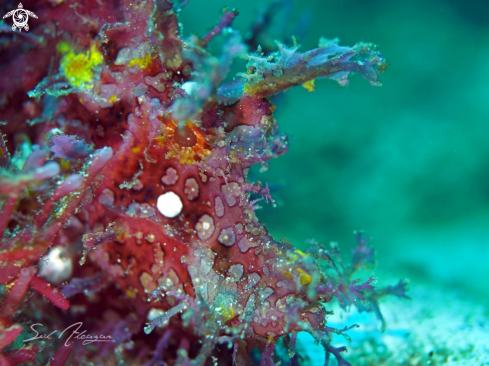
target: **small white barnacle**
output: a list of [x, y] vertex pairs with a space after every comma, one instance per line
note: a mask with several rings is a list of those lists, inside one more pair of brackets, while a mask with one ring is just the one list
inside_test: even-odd
[[246, 236], [243, 236], [241, 240], [238, 242], [238, 246], [243, 253], [247, 251], [249, 249], [253, 247], [256, 247], [260, 245], [260, 242], [256, 242], [247, 238]]
[[248, 277], [248, 283], [243, 285], [243, 289], [248, 289], [252, 288], [258, 284], [261, 279], [261, 276], [257, 273], [251, 273]]
[[171, 185], [175, 184], [178, 180], [178, 175], [177, 170], [171, 167], [167, 168], [164, 176], [162, 176], [161, 181], [166, 185]]
[[148, 243], [152, 243], [154, 242], [156, 238], [154, 234], [153, 233], [149, 233], [145, 238]]
[[222, 194], [228, 206], [231, 207], [235, 205], [238, 201], [238, 197], [240, 197], [241, 193], [242, 193], [239, 185], [235, 182], [230, 182], [232, 183], [225, 184], [221, 186], [221, 188]]
[[236, 224], [235, 223], [235, 227], [238, 233], [238, 234], [242, 234], [243, 232], [243, 225], [240, 223]]
[[194, 178], [189, 178], [185, 181], [185, 185], [184, 192], [187, 196], [188, 200], [193, 200], [197, 198], [199, 194], [199, 186], [197, 182]]
[[198, 236], [201, 240], [206, 240], [210, 238], [214, 232], [215, 229], [214, 222], [213, 218], [209, 215], [207, 214], [203, 214], [198, 221], [195, 226]]
[[231, 265], [227, 273], [230, 278], [235, 281], [239, 281], [243, 275], [244, 269], [243, 265], [239, 264], [235, 264]]
[[252, 294], [250, 295], [245, 306], [245, 309], [242, 315], [240, 316], [244, 317], [245, 315], [245, 314], [249, 313], [255, 309], [253, 308], [256, 308], [255, 302], [256, 296], [254, 293], [250, 293]]
[[175, 217], [180, 214], [183, 208], [183, 204], [179, 196], [173, 192], [169, 191], [159, 196], [157, 200], [157, 208], [161, 214], [166, 217], [171, 218]]
[[227, 227], [229, 228], [222, 229], [218, 238], [218, 241], [222, 244], [226, 246], [230, 246], [234, 245], [236, 240], [234, 231], [232, 227]]
[[222, 199], [220, 196], [216, 196], [215, 201], [215, 212], [218, 217], [222, 217], [224, 214], [224, 207]]
[[148, 272], [144, 271], [143, 271], [139, 277], [140, 283], [143, 288], [145, 292], [149, 294], [156, 289], [156, 286], [153, 280], [153, 278]]
[[111, 190], [107, 188], [106, 188], [102, 190], [100, 195], [98, 197], [98, 202], [103, 205], [108, 206], [110, 207], [114, 205], [115, 197], [114, 192]]
[[274, 293], [274, 290], [272, 288], [268, 287], [265, 288], [259, 291], [259, 297], [261, 301], [263, 301], [267, 299], [269, 297]]

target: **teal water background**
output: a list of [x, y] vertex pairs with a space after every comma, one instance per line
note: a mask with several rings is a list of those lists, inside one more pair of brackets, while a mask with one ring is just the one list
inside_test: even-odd
[[[382, 87], [372, 87], [360, 75], [352, 75], [349, 87], [342, 87], [332, 80], [317, 80], [314, 93], [300, 87], [289, 90], [278, 104], [276, 115], [281, 131], [290, 134], [290, 149], [286, 155], [273, 161], [268, 172], [254, 177], [272, 184], [279, 183], [284, 186], [273, 193], [278, 203], [278, 208], [266, 207], [258, 213], [276, 239], [285, 238], [303, 249], [305, 239], [314, 238], [322, 242], [337, 241], [347, 253], [354, 244], [352, 231], [361, 228], [374, 239], [373, 243], [377, 249], [379, 269], [449, 287], [456, 287], [482, 299], [489, 294], [489, 171], [489, 1], [389, 1], [385, 0], [325, 1], [294, 2], [290, 18], [279, 12], [274, 20], [275, 28], [293, 31], [303, 12], [309, 15], [308, 28], [299, 42], [303, 51], [316, 47], [319, 37], [340, 38], [342, 44], [349, 45], [362, 41], [376, 43], [389, 63], [388, 69], [381, 75]], [[252, 24], [259, 9], [269, 2], [213, 1], [190, 1], [181, 14], [185, 34], [203, 34], [218, 21], [222, 7], [236, 8], [241, 12], [234, 25], [243, 32]], [[291, 43], [290, 38], [281, 41]]]

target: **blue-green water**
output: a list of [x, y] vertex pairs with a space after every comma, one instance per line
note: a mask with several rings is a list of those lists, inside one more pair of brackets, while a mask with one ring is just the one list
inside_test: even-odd
[[[288, 91], [277, 103], [276, 117], [282, 130], [290, 135], [290, 150], [284, 157], [272, 162], [269, 171], [263, 174], [256, 173], [256, 178], [282, 187], [272, 193], [278, 204], [278, 208], [266, 207], [258, 213], [276, 239], [285, 238], [303, 249], [306, 239], [313, 238], [323, 242], [338, 241], [346, 254], [354, 244], [352, 231], [361, 227], [372, 237], [377, 253], [379, 283], [389, 283], [400, 277], [408, 277], [411, 282], [413, 301], [384, 303], [387, 313], [392, 315], [390, 332], [400, 328], [412, 337], [403, 344], [417, 343], [410, 350], [421, 355], [417, 362], [400, 353], [383, 360], [386, 364], [427, 365], [429, 352], [447, 353], [444, 363], [432, 357], [432, 364], [482, 365], [489, 361], [478, 354], [489, 354], [488, 306], [489, 252], [489, 40], [489, 1], [380, 1], [316, 1], [293, 3], [288, 19], [284, 10], [275, 17], [279, 35], [294, 31], [296, 22], [305, 12], [309, 17], [308, 26], [299, 41], [302, 51], [316, 47], [319, 37], [338, 38], [347, 46], [363, 40], [377, 44], [389, 63], [388, 69], [381, 76], [383, 87], [372, 87], [359, 75], [352, 76], [349, 87], [342, 87], [330, 80], [317, 80], [314, 93], [300, 87]], [[181, 14], [185, 34], [202, 33], [217, 22], [220, 9], [225, 5], [238, 8], [241, 13], [235, 23], [237, 29], [246, 30], [253, 21], [261, 2], [227, 1], [190, 1]], [[382, 362], [358, 356], [359, 364]], [[427, 339], [438, 339], [437, 345], [427, 346]], [[461, 335], [467, 344], [456, 341]], [[383, 353], [372, 348], [370, 354]]]

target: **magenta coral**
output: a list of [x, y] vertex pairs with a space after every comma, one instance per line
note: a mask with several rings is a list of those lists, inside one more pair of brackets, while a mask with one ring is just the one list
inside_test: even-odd
[[[355, 304], [366, 298], [377, 300], [371, 278], [362, 284], [351, 278], [357, 268], [372, 264], [373, 251], [359, 235], [352, 266], [342, 266], [336, 249], [315, 244], [305, 254], [287, 243], [273, 240], [255, 216], [256, 202], [249, 197], [252, 192], [272, 201], [269, 189], [246, 179], [251, 164], [266, 162], [287, 152], [287, 136], [278, 133], [273, 104], [266, 98], [290, 87], [326, 77], [345, 85], [351, 72], [361, 73], [373, 85], [379, 85], [377, 76], [386, 66], [381, 54], [369, 43], [348, 47], [323, 39], [316, 49], [303, 53], [278, 43], [278, 52], [268, 55], [246, 53], [246, 45], [231, 27], [237, 12], [225, 11], [220, 23], [201, 39], [195, 36], [183, 41], [178, 33], [177, 6], [167, 0], [120, 1], [38, 1], [24, 4], [43, 20], [43, 27], [31, 26], [29, 45], [22, 48], [17, 37], [8, 38], [9, 59], [0, 73], [1, 111], [8, 124], [3, 127], [0, 175], [1, 213], [0, 282], [5, 283], [1, 316], [3, 348], [20, 335], [20, 321], [43, 323], [48, 332], [82, 321], [89, 334], [110, 334], [112, 341], [91, 348], [79, 342], [52, 341], [37, 351], [38, 360], [63, 366], [70, 357], [80, 362], [162, 365], [204, 365], [213, 356], [222, 364], [250, 365], [252, 348], [261, 350], [261, 365], [273, 365], [276, 340], [289, 337], [292, 354], [297, 331], [309, 331], [343, 366], [348, 364], [331, 344], [332, 334], [345, 332], [327, 327], [324, 305], [336, 297], [344, 304]], [[227, 85], [223, 83], [234, 57], [248, 57], [248, 71]], [[227, 38], [217, 58], [205, 46], [218, 35]], [[51, 266], [50, 274], [36, 275], [38, 266]], [[72, 273], [64, 267], [66, 262], [75, 263]], [[59, 289], [54, 286], [61, 276], [65, 282]], [[45, 298], [30, 294], [29, 286]], [[327, 265], [319, 266], [317, 259], [325, 260]], [[8, 355], [0, 359], [7, 366]]]

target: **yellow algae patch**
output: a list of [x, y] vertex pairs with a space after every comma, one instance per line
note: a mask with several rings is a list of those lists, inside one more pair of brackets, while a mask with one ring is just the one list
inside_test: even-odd
[[126, 294], [129, 298], [134, 299], [135, 297], [136, 299], [137, 291], [136, 289], [131, 289], [131, 288], [126, 290]]
[[176, 54], [173, 60], [167, 60], [166, 64], [168, 68], [173, 69], [178, 69], [181, 65], [183, 61], [180, 55], [178, 54]]
[[307, 273], [300, 268], [296, 268], [295, 271], [297, 272], [299, 279], [300, 284], [304, 286], [309, 284], [312, 280], [312, 276]]
[[315, 89], [315, 84], [314, 86], [315, 79], [312, 79], [302, 84], [302, 86], [310, 92], [314, 91]]
[[235, 317], [235, 313], [234, 309], [230, 306], [226, 306], [228, 307], [224, 307], [218, 312], [222, 315], [224, 322], [226, 322], [234, 318]]
[[103, 55], [92, 42], [90, 49], [85, 53], [76, 53], [69, 45], [64, 42], [60, 42], [57, 46], [57, 51], [64, 54], [60, 62], [60, 68], [61, 70], [72, 86], [80, 88], [88, 88], [93, 86], [93, 81], [94, 75], [93, 68], [103, 63]]
[[116, 95], [114, 95], [114, 94], [110, 96], [109, 101], [109, 102], [114, 103], [118, 101], [119, 100]]
[[71, 51], [72, 50], [72, 46], [68, 43], [63, 41], [60, 41], [56, 46], [57, 51], [62, 54], [65, 54]]
[[306, 254], [303, 252], [297, 249], [292, 252], [294, 253], [287, 252], [288, 258], [287, 263], [292, 263], [296, 262], [299, 258], [299, 256], [304, 257]]
[[65, 160], [63, 158], [60, 162], [60, 165], [62, 169], [68, 170], [70, 168], [71, 164], [69, 160]]
[[139, 153], [141, 150], [141, 148], [139, 147], [135, 147], [130, 150], [134, 153]]
[[146, 56], [139, 58], [137, 58], [130, 60], [127, 66], [129, 67], [137, 65], [140, 69], [144, 69], [152, 65], [152, 59], [150, 54], [147, 54]]
[[292, 277], [291, 273], [287, 272], [282, 272], [282, 275], [285, 277], [290, 279]]
[[153, 139], [159, 147], [160, 146], [164, 146], [166, 141], [166, 136], [162, 135], [162, 136], [157, 137]]
[[259, 87], [255, 87], [255, 84], [250, 84], [252, 83], [248, 82], [243, 86], [243, 91], [245, 95], [253, 95], [259, 91], [260, 90]]
[[173, 150], [168, 152], [165, 156], [166, 159], [175, 158], [179, 160], [180, 164], [185, 165], [190, 165], [196, 162], [196, 154], [189, 148], [181, 148], [181, 151], [179, 151]]

